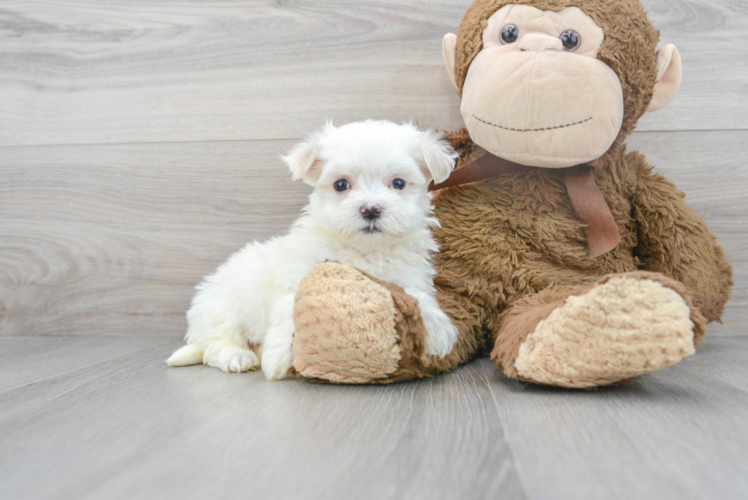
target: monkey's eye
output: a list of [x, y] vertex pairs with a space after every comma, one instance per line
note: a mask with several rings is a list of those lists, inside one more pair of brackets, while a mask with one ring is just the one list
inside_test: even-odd
[[403, 179], [397, 178], [392, 181], [392, 186], [393, 188], [398, 190], [402, 190], [406, 187], [406, 183]]
[[338, 179], [334, 184], [335, 191], [342, 192], [348, 189], [350, 185], [349, 184], [347, 180], [343, 179]]
[[569, 29], [562, 32], [560, 36], [564, 50], [569, 51], [574, 51], [578, 48], [581, 43], [581, 35], [573, 29]]
[[519, 37], [519, 29], [516, 25], [512, 24], [508, 24], [502, 28], [501, 35], [501, 40], [503, 44], [510, 44], [516, 42]]

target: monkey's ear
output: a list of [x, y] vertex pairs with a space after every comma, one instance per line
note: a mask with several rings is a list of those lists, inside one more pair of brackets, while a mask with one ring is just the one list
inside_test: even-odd
[[668, 44], [661, 48], [657, 54], [657, 80], [654, 90], [653, 97], [648, 107], [647, 111], [655, 111], [664, 107], [671, 101], [680, 87], [682, 76], [682, 63], [681, 58], [677, 49], [674, 44]]
[[455, 68], [455, 51], [457, 39], [456, 35], [452, 33], [449, 33], [444, 36], [442, 50], [443, 48], [443, 58], [449, 78], [455, 88], [459, 91], [456, 83]]
[[437, 184], [442, 182], [448, 178], [454, 167], [458, 155], [447, 141], [443, 139], [440, 133], [429, 130], [422, 133], [420, 144], [420, 148], [425, 168], [422, 169], [428, 183], [432, 180]]
[[321, 174], [323, 165], [323, 161], [319, 156], [322, 147], [320, 138], [322, 134], [330, 132], [334, 127], [331, 122], [328, 122], [323, 130], [311, 135], [302, 142], [294, 146], [288, 154], [281, 157], [291, 171], [293, 180], [303, 179], [308, 184], [314, 186]]

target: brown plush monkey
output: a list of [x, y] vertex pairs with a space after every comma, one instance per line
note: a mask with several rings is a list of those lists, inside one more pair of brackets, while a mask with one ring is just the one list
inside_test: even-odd
[[[425, 334], [416, 302], [396, 286], [374, 280], [357, 270], [334, 263], [320, 264], [303, 282], [296, 301], [295, 369], [304, 377], [344, 383], [383, 383], [436, 374], [488, 352], [508, 377], [564, 387], [589, 387], [614, 383], [673, 365], [692, 354], [704, 335], [706, 323], [719, 318], [732, 286], [732, 271], [705, 222], [683, 202], [684, 195], [649, 166], [639, 152], [627, 151], [623, 142], [644, 112], [665, 106], [680, 86], [680, 57], [672, 44], [655, 51], [659, 36], [638, 0], [476, 0], [466, 13], [457, 35], [445, 35], [443, 48], [448, 74], [461, 96], [461, 110], [467, 128], [448, 135], [461, 155], [454, 178], [464, 169], [461, 184], [437, 191], [436, 212], [443, 226], [435, 233], [442, 252], [435, 257], [440, 304], [461, 332], [453, 351], [442, 360], [425, 356]], [[392, 322], [374, 324], [370, 305], [384, 296]], [[493, 168], [504, 160], [513, 162], [513, 168]], [[576, 167], [600, 159], [602, 167]]]

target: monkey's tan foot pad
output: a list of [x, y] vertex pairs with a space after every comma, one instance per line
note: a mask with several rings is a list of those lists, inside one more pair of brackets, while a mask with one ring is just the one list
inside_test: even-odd
[[426, 334], [416, 300], [409, 296], [398, 286], [379, 281], [352, 267], [333, 262], [325, 262], [316, 266], [302, 281], [296, 297], [295, 310], [296, 331], [293, 344], [294, 367], [300, 375], [311, 379], [336, 383], [387, 383], [421, 377], [426, 361]]
[[694, 353], [694, 323], [689, 305], [690, 300], [664, 284], [657, 280], [621, 275], [604, 280], [585, 294], [568, 297], [563, 305], [551, 312], [521, 344], [515, 366], [520, 378], [529, 381], [571, 388], [583, 388], [610, 384], [671, 366]]

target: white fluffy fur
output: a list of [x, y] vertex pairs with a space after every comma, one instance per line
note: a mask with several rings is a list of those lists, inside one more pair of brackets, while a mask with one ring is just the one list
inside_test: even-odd
[[[331, 260], [354, 266], [383, 280], [400, 285], [412, 296], [418, 300], [428, 333], [428, 350], [431, 355], [443, 357], [451, 350], [457, 338], [457, 330], [436, 302], [431, 257], [438, 249], [430, 230], [437, 225], [427, 187], [431, 179], [439, 183], [448, 177], [454, 165], [455, 153], [436, 132], [420, 131], [412, 125], [370, 120], [336, 128], [330, 123], [294, 148], [284, 159], [296, 179], [301, 179], [315, 187], [307, 206], [288, 234], [263, 243], [251, 242], [200, 284], [188, 314], [187, 345], [176, 351], [166, 362], [172, 366], [204, 363], [228, 372], [253, 370], [260, 364], [267, 379], [284, 379], [293, 364], [292, 345], [294, 330], [294, 298], [302, 278], [318, 263]], [[381, 207], [381, 217], [374, 222], [365, 220], [360, 210], [364, 205]], [[336, 191], [333, 184], [340, 179], [346, 179], [351, 187], [343, 192]], [[406, 187], [400, 191], [391, 186], [395, 178], [406, 180]]]

